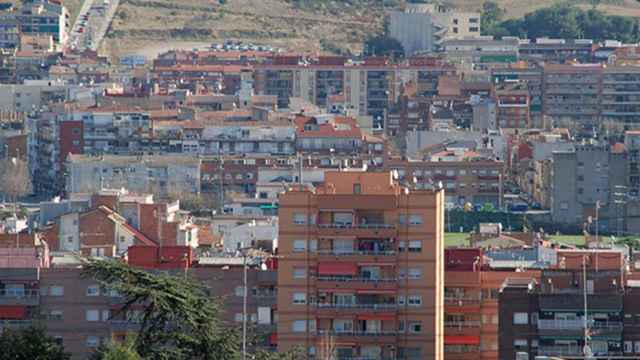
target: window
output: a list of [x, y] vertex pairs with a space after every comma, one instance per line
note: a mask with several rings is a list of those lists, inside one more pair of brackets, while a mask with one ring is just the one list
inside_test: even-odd
[[421, 322], [417, 321], [419, 322], [409, 322], [409, 327], [408, 325], [409, 331], [409, 332], [414, 333], [421, 333], [422, 331], [422, 327]]
[[515, 339], [514, 342], [514, 350], [519, 351], [527, 350], [528, 346], [528, 341], [525, 339]]
[[469, 30], [469, 32], [479, 32], [479, 28], [477, 27], [470, 27]]
[[633, 342], [631, 341], [625, 341], [624, 344], [624, 353], [632, 353], [633, 351]]
[[409, 220], [409, 224], [412, 225], [419, 225], [423, 224], [423, 219], [421, 215], [410, 215]]
[[304, 293], [294, 293], [293, 296], [293, 304], [306, 304], [306, 294]]
[[357, 184], [359, 183], [353, 185], [353, 193], [356, 194], [361, 194], [361, 184]]
[[399, 320], [398, 325], [398, 331], [403, 332], [405, 331], [405, 321], [403, 320]]
[[315, 356], [316, 354], [316, 347], [314, 346], [310, 346], [308, 350], [309, 355], [311, 356]]
[[306, 278], [306, 268], [300, 267], [302, 268], [294, 268], [293, 271], [293, 278], [296, 279], [302, 279]]
[[469, 23], [478, 23], [478, 18], [469, 18]]
[[513, 324], [516, 325], [527, 325], [528, 323], [528, 313], [524, 312], [517, 312], [513, 314]]
[[640, 341], [635, 341], [634, 344], [634, 352], [636, 353], [640, 353]]
[[50, 296], [63, 296], [64, 294], [64, 287], [62, 286], [51, 286], [50, 289]]
[[97, 310], [86, 310], [86, 321], [92, 322], [96, 322], [100, 320], [100, 312]]
[[421, 252], [422, 250], [422, 241], [418, 240], [412, 240], [410, 241], [409, 242], [409, 247], [408, 251], [411, 252]]
[[398, 305], [405, 305], [405, 297], [401, 295], [397, 297], [397, 301]]
[[244, 295], [244, 287], [242, 286], [239, 286], [235, 287], [235, 292], [234, 290], [235, 296], [239, 297], [243, 297]]
[[99, 296], [100, 294], [100, 289], [99, 285], [91, 285], [87, 287], [86, 292], [86, 296], [90, 296], [92, 297]]
[[417, 295], [413, 295], [408, 297], [408, 304], [409, 306], [418, 307], [422, 305], [422, 300], [421, 296]]
[[293, 245], [293, 251], [296, 252], [302, 252], [306, 251], [306, 240], [294, 240]]
[[243, 320], [243, 314], [241, 313], [235, 313], [234, 317], [234, 321], [237, 322], [242, 322]]
[[422, 270], [423, 269], [417, 268], [409, 268], [409, 279], [419, 279], [421, 278]]
[[60, 310], [51, 310], [49, 315], [49, 319], [52, 320], [63, 320], [63, 312]]
[[293, 220], [294, 224], [299, 225], [303, 225], [307, 224], [306, 214], [302, 213], [294, 213], [293, 218]]
[[109, 320], [111, 316], [110, 314], [110, 310], [102, 310], [102, 321], [107, 321]]
[[306, 321], [304, 320], [294, 320], [292, 324], [292, 331], [295, 332], [305, 332], [306, 325]]
[[88, 336], [86, 339], [86, 346], [89, 347], [97, 347], [99, 344], [99, 338], [96, 336]]

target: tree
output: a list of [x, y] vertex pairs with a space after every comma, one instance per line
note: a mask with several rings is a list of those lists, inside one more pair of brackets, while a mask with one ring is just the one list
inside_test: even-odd
[[204, 287], [188, 279], [174, 277], [166, 274], [155, 275], [145, 271], [132, 268], [117, 260], [85, 259], [84, 274], [96, 280], [106, 287], [114, 290], [123, 296], [125, 300], [120, 313], [125, 314], [135, 304], [143, 307], [139, 331], [134, 343], [134, 349], [144, 358], [174, 360], [189, 359], [216, 360], [235, 359], [239, 351], [239, 341], [237, 331], [223, 328], [218, 320], [219, 305], [208, 298]]
[[[32, 187], [31, 178], [27, 162], [18, 158], [11, 158], [0, 161], [0, 191], [6, 196], [15, 204], [19, 197], [32, 193]], [[17, 211], [15, 208], [13, 212]]]
[[[91, 259], [84, 259], [84, 276], [92, 278], [108, 289], [114, 290], [124, 298], [123, 304], [118, 314], [127, 314], [134, 304], [137, 310], [142, 307], [137, 335], [132, 341], [129, 352], [131, 356], [139, 355], [142, 359], [165, 360], [184, 360], [188, 359], [207, 360], [236, 360], [240, 355], [240, 338], [237, 330], [223, 326], [219, 318], [219, 303], [211, 299], [204, 286], [184, 276], [177, 277], [166, 274], [155, 274], [142, 270], [132, 268], [120, 261], [113, 259]], [[253, 358], [261, 360], [272, 360], [297, 359], [293, 353], [274, 354], [259, 352]], [[109, 351], [123, 351], [117, 348]]]
[[69, 354], [65, 353], [63, 347], [45, 333], [44, 329], [35, 327], [30, 327], [20, 331], [4, 330], [0, 336], [0, 360], [31, 360], [35, 359], [42, 360], [68, 360], [71, 358]]
[[92, 355], [91, 360], [143, 360], [141, 356], [137, 352], [134, 347], [134, 343], [130, 339], [127, 343], [123, 344], [111, 343], [107, 345], [102, 346]]
[[366, 40], [364, 46], [364, 56], [389, 56], [395, 58], [400, 58], [404, 57], [404, 49], [401, 43], [396, 39], [392, 37], [386, 36], [374, 36], [376, 37], [371, 37]]
[[484, 33], [491, 33], [498, 22], [501, 21], [504, 15], [504, 9], [500, 8], [498, 4], [492, 1], [488, 1], [483, 3], [481, 17], [481, 28]]

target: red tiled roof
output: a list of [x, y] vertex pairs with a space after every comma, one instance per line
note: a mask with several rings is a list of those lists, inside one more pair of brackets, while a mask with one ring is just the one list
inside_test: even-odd
[[[315, 118], [298, 115], [295, 119], [296, 133], [297, 136], [303, 138], [333, 137], [346, 138], [355, 138], [362, 139], [364, 138], [362, 130], [359, 127], [355, 119], [346, 117], [337, 116], [318, 126], [318, 130], [304, 130], [305, 125]], [[347, 125], [349, 129], [338, 129], [337, 125]]]

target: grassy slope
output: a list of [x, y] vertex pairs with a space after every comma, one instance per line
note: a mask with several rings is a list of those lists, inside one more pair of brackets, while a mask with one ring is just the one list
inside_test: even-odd
[[383, 20], [381, 7], [347, 5], [336, 2], [323, 3], [301, 9], [284, 0], [227, 0], [223, 6], [212, 0], [122, 0], [110, 32], [111, 42], [117, 42], [119, 51], [151, 45], [160, 41], [199, 41], [208, 42], [232, 39], [268, 44], [287, 49], [302, 49], [308, 51], [318, 51], [327, 50], [335, 47], [359, 52], [363, 38], [369, 33], [381, 31]]

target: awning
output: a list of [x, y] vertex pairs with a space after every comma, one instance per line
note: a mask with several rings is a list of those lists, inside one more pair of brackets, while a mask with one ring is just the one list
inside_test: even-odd
[[361, 314], [363, 315], [358, 315], [357, 318], [359, 320], [379, 320], [383, 321], [388, 320], [395, 320], [395, 315], [393, 314]]
[[271, 345], [276, 345], [278, 344], [277, 337], [277, 333], [272, 333], [271, 335], [270, 333], [269, 341]]
[[323, 262], [318, 264], [318, 275], [348, 275], [355, 276], [358, 271], [358, 267], [356, 263], [342, 262]]
[[358, 289], [357, 292], [359, 294], [395, 294], [396, 292], [395, 290], [391, 290], [371, 289]]
[[0, 319], [5, 320], [18, 320], [26, 318], [26, 306], [0, 306]]
[[479, 345], [480, 343], [480, 337], [478, 336], [445, 336], [444, 339], [444, 344], [447, 345]]

